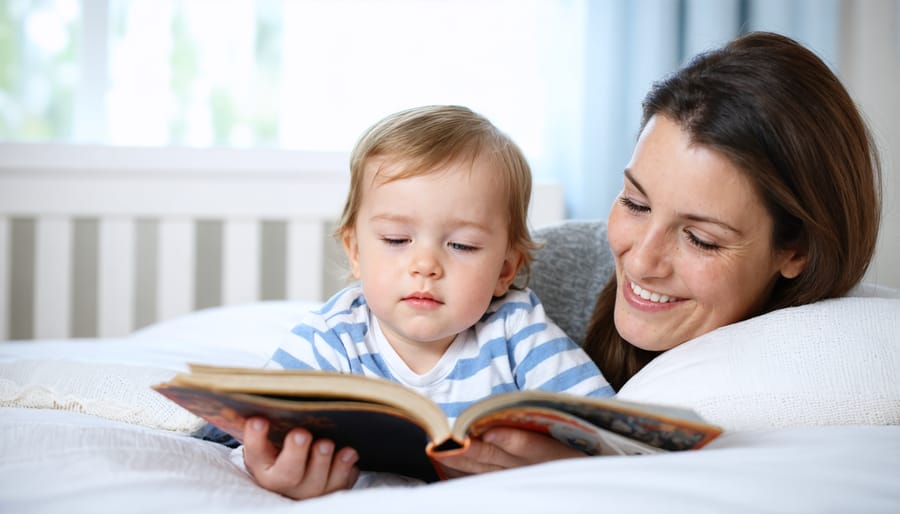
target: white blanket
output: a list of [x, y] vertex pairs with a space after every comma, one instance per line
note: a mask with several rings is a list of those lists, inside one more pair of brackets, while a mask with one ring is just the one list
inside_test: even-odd
[[[416, 487], [382, 487], [344, 492], [298, 503], [259, 488], [235, 461], [229, 448], [187, 436], [197, 419], [159, 400], [148, 386], [193, 361], [227, 365], [260, 366], [308, 305], [270, 303], [215, 309], [160, 324], [123, 339], [0, 343], [0, 513], [151, 513], [329, 512], [462, 513], [494, 511], [523, 513], [636, 512], [792, 512], [797, 513], [900, 512], [900, 370], [900, 300], [848, 298], [777, 312], [713, 332], [663, 355], [629, 382], [621, 393], [630, 399], [667, 402], [696, 408], [728, 430], [703, 450], [641, 457], [601, 457], [576, 459]], [[840, 408], [823, 409], [830, 402]]]
[[897, 512], [900, 505], [900, 427], [850, 426], [727, 433], [702, 451], [639, 457], [600, 457], [571, 460], [416, 487], [388, 487], [344, 492], [314, 500], [295, 502], [258, 488], [245, 473], [231, 462], [228, 448], [179, 434], [62, 411], [5, 409], [0, 428], [0, 512], [19, 513], [140, 513], [335, 512], [383, 512], [419, 514], [426, 512], [503, 512], [534, 513], [727, 512], [731, 513], [790, 512], [798, 513]]

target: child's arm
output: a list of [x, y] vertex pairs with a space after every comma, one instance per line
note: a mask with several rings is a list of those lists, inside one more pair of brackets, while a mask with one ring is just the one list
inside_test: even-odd
[[359, 455], [351, 448], [344, 448], [336, 452], [332, 441], [326, 440], [313, 441], [310, 433], [302, 429], [294, 429], [287, 434], [280, 453], [268, 439], [268, 421], [259, 417], [246, 420], [244, 435], [244, 459], [245, 465], [258, 484], [264, 488], [294, 499], [305, 499], [323, 495], [339, 490], [351, 488], [359, 475], [359, 470], [355, 465]]

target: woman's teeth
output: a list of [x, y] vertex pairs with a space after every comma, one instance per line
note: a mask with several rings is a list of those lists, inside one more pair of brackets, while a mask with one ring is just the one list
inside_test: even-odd
[[666, 303], [670, 301], [677, 301], [676, 297], [670, 297], [667, 295], [649, 291], [644, 289], [632, 282], [631, 287], [632, 291], [643, 299], [658, 303]]

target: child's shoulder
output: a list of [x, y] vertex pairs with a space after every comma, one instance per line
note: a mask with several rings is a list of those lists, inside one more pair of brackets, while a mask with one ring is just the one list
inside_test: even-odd
[[511, 289], [504, 296], [495, 298], [491, 303], [482, 319], [483, 322], [487, 322], [501, 318], [507, 318], [522, 315], [530, 315], [536, 311], [543, 312], [543, 308], [539, 299], [529, 288], [522, 288], [520, 289]]
[[551, 332], [558, 329], [547, 316], [539, 299], [530, 289], [524, 288], [509, 291], [506, 295], [494, 299], [484, 315], [472, 328], [478, 340], [486, 340], [502, 337], [510, 341], [517, 341], [532, 334]]
[[494, 299], [492, 303], [500, 305], [511, 303], [519, 303], [533, 306], [537, 306], [541, 305], [541, 301], [532, 289], [526, 287], [521, 288], [510, 289], [506, 295]]
[[365, 305], [365, 299], [360, 284], [353, 284], [343, 288], [337, 292], [327, 300], [318, 308], [314, 312], [321, 314]]
[[346, 287], [335, 294], [317, 308], [308, 312], [303, 323], [317, 325], [323, 323], [330, 324], [342, 321], [349, 321], [368, 318], [368, 311], [366, 302], [361, 288], [357, 283]]

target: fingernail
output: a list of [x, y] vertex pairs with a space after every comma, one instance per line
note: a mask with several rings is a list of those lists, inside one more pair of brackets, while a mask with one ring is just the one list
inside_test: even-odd
[[356, 460], [357, 458], [357, 453], [354, 451], [349, 451], [344, 453], [342, 457], [342, 461], [348, 463]]
[[317, 445], [318, 452], [323, 455], [326, 455], [331, 453], [333, 449], [333, 444], [329, 442], [322, 442]]
[[307, 438], [306, 434], [302, 433], [294, 433], [292, 437], [293, 437], [294, 442], [299, 445], [302, 445], [306, 443], [307, 439]]
[[255, 419], [251, 421], [251, 426], [253, 430], [262, 431], [265, 427], [265, 422], [259, 419]]

